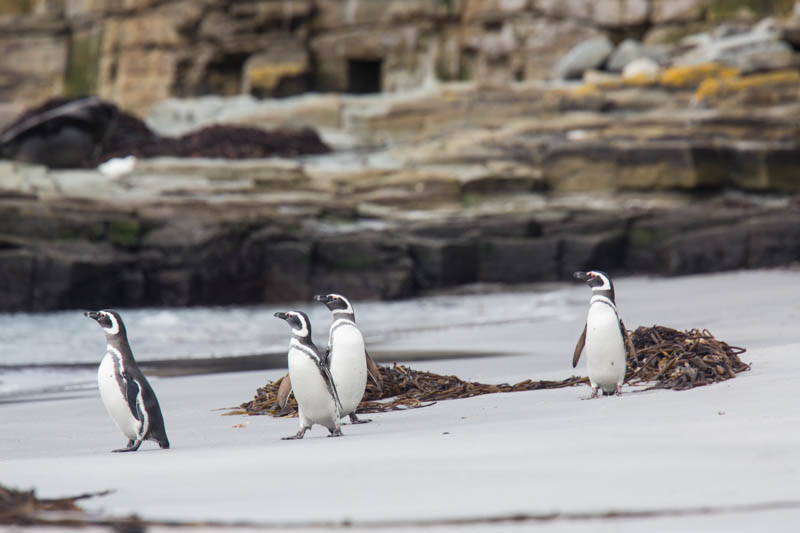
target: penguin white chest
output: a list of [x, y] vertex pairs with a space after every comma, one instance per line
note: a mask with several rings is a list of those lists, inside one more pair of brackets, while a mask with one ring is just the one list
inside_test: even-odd
[[140, 430], [141, 424], [132, 413], [125, 396], [120, 387], [125, 387], [124, 381], [121, 385], [116, 376], [121, 373], [121, 361], [119, 356], [109, 351], [102, 360], [98, 370], [98, 385], [101, 398], [107, 411], [121, 431], [128, 439], [135, 440]]
[[367, 379], [366, 358], [364, 341], [361, 333], [355, 325], [346, 324], [337, 327], [332, 331], [331, 338], [330, 370], [343, 408], [342, 417], [354, 412], [363, 397]]
[[301, 424], [307, 428], [314, 424], [320, 424], [332, 430], [338, 422], [336, 415], [336, 405], [332, 397], [316, 363], [311, 357], [295, 346], [291, 346], [288, 356], [289, 371], [293, 392], [298, 403], [298, 412]]
[[602, 302], [597, 302], [590, 305], [587, 321], [585, 348], [587, 363], [587, 372], [591, 382], [599, 386], [606, 392], [612, 392], [624, 379], [626, 367], [624, 339], [621, 334], [618, 315], [612, 307]]

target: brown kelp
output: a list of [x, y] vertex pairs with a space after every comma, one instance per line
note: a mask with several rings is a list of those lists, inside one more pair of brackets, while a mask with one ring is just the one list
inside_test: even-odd
[[[640, 327], [630, 333], [637, 355], [627, 361], [626, 383], [633, 385], [651, 385], [644, 390], [663, 389], [683, 390], [733, 378], [738, 373], [750, 369], [739, 357], [745, 350], [715, 339], [709, 331], [695, 329], [682, 331], [662, 326]], [[562, 388], [588, 383], [588, 378], [576, 376], [554, 381], [528, 379], [515, 384], [489, 384], [462, 380], [456, 376], [415, 370], [395, 363], [391, 366], [379, 366], [383, 382], [383, 392], [369, 381], [363, 399], [358, 408], [358, 413], [370, 413], [424, 407], [441, 400], [464, 398], [485, 394]], [[258, 388], [254, 398], [227, 414], [268, 414], [272, 416], [296, 416], [297, 403], [291, 397], [285, 409], [280, 409], [276, 401], [282, 378]]]

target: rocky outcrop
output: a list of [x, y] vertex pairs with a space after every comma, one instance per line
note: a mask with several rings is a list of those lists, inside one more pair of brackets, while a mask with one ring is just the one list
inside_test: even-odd
[[217, 161], [155, 159], [138, 163], [130, 174], [111, 179], [96, 171], [47, 171], [41, 167], [4, 163], [0, 169], [0, 286], [3, 310], [42, 310], [78, 307], [220, 305], [308, 299], [314, 293], [336, 290], [358, 298], [398, 298], [469, 283], [525, 283], [568, 278], [575, 269], [599, 268], [614, 272], [674, 274], [785, 265], [800, 261], [800, 203], [791, 199], [763, 201], [758, 198], [721, 196], [701, 203], [670, 193], [598, 198], [585, 208], [585, 197], [550, 195], [499, 184], [467, 205], [459, 186], [411, 210], [377, 192], [397, 187], [392, 182], [363, 189], [335, 185], [328, 174], [282, 160]]
[[[797, 25], [788, 14], [789, 2], [754, 2], [750, 0], [322, 0], [267, 0], [258, 2], [176, 0], [109, 2], [75, 0], [68, 2], [6, 2], [0, 9], [0, 51], [6, 59], [0, 67], [0, 99], [16, 106], [12, 114], [54, 96], [96, 95], [144, 116], [155, 103], [171, 97], [249, 94], [259, 97], [282, 97], [313, 91], [363, 93], [404, 91], [428, 86], [435, 80], [444, 82], [470, 80], [491, 84], [580, 76], [584, 71], [558, 64], [559, 59], [579, 44], [607, 38], [617, 43], [628, 37], [666, 45], [679, 55], [681, 38], [699, 32], [707, 37], [689, 55], [686, 61], [727, 61], [745, 71], [792, 66], [794, 54], [783, 39], [792, 43]], [[722, 21], [732, 21], [731, 32], [768, 15], [781, 17], [779, 23], [761, 34], [716, 35], [711, 29]], [[603, 54], [585, 44], [581, 56], [598, 55], [586, 68], [602, 66]], [[610, 69], [618, 73], [625, 67], [617, 57]]]

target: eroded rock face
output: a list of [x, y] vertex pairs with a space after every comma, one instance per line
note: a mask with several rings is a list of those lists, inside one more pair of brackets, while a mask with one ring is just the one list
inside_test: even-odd
[[[574, 71], [555, 67], [561, 58], [586, 39], [606, 37], [617, 43], [624, 37], [648, 35], [647, 39], [673, 48], [688, 34], [709, 30], [723, 21], [734, 21], [712, 35], [712, 50], [696, 50], [695, 57], [730, 62], [747, 71], [792, 66], [784, 41], [796, 42], [797, 17], [787, 16], [785, 3], [720, 0], [275, 0], [252, 2], [226, 0], [135, 1], [129, 2], [15, 2], [0, 10], [0, 48], [8, 60], [0, 68], [0, 100], [12, 102], [24, 109], [51, 97], [95, 94], [144, 116], [157, 102], [172, 97], [249, 94], [262, 98], [292, 96], [312, 90], [357, 93], [394, 92], [427, 87], [434, 81], [464, 81], [506, 85], [514, 81], [551, 80], [555, 73], [571, 79], [603, 63], [598, 59]], [[736, 44], [759, 17], [771, 15], [782, 17], [771, 31], [778, 39], [760, 37]], [[618, 73], [624, 66], [617, 57], [609, 67]], [[742, 13], [749, 13], [749, 22], [742, 25]], [[590, 49], [580, 55], [587, 62]], [[663, 64], [662, 56], [650, 58]]]

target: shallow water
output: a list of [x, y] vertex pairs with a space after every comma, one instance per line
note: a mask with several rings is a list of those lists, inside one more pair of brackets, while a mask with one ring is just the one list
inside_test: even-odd
[[[283, 357], [289, 340], [289, 326], [272, 316], [275, 312], [295, 309], [308, 312], [314, 326], [313, 335], [318, 346], [326, 347], [330, 313], [321, 303], [310, 302], [290, 305], [119, 310], [123, 317], [134, 353], [138, 361], [171, 360], [240, 356], [262, 354], [266, 357]], [[27, 393], [93, 387], [95, 371], [92, 365], [98, 364], [105, 352], [105, 336], [96, 323], [77, 310], [42, 313], [22, 313], [0, 314], [0, 401]], [[370, 349], [390, 348], [392, 340], [411, 337], [418, 331], [469, 327], [497, 321], [530, 321], [571, 315], [579, 302], [569, 302], [566, 290], [555, 287], [545, 290], [530, 290], [484, 294], [460, 294], [433, 296], [394, 302], [363, 301], [353, 303], [358, 321]], [[435, 350], [435, 346], [420, 348]]]

